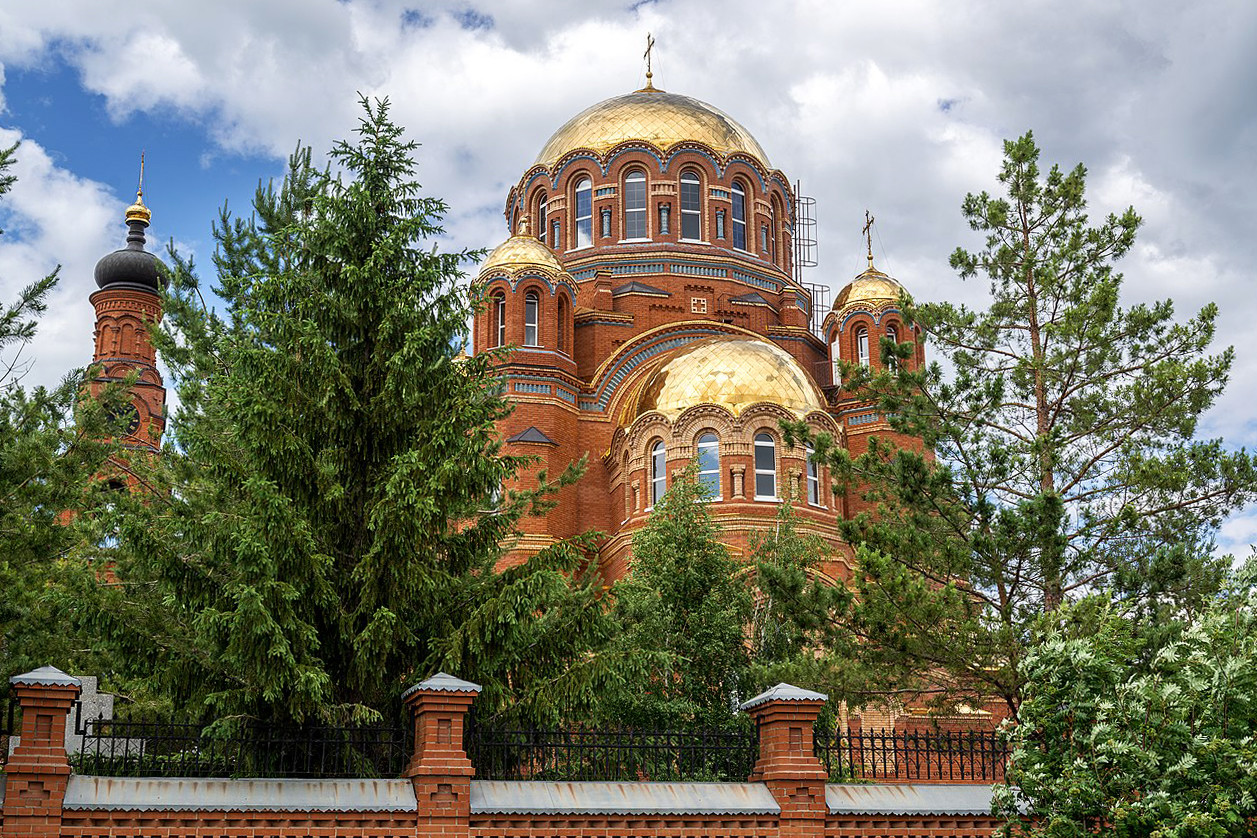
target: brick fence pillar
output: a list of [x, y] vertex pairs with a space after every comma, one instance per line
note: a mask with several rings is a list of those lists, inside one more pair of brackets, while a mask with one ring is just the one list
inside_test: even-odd
[[467, 712], [480, 690], [480, 686], [443, 673], [438, 674], [408, 689], [402, 696], [413, 713], [415, 729], [414, 753], [405, 773], [412, 782], [418, 804], [418, 835], [442, 836], [446, 838], [470, 835], [470, 779], [475, 772], [464, 748], [464, 725]]
[[759, 730], [760, 754], [749, 780], [765, 783], [781, 808], [780, 838], [820, 838], [824, 835], [827, 807], [825, 798], [826, 772], [813, 752], [813, 725], [827, 698], [824, 694], [801, 689], [787, 684], [780, 684], [744, 703], [741, 708], [753, 717]]
[[14, 696], [23, 710], [19, 744], [10, 756], [5, 768], [2, 836], [58, 836], [61, 828], [62, 806], [71, 769], [65, 750], [65, 737], [68, 714], [80, 691], [80, 680], [49, 666], [10, 678]]

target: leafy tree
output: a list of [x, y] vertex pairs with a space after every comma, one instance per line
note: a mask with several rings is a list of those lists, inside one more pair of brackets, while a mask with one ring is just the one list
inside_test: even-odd
[[1010, 730], [1013, 752], [1006, 786], [997, 788], [997, 806], [1015, 834], [1051, 836], [1119, 835], [1176, 838], [1251, 835], [1257, 812], [1257, 640], [1257, 595], [1251, 563], [1248, 571], [1199, 611], [1173, 618], [1174, 635], [1146, 635], [1121, 603], [1101, 596], [1064, 609], [1045, 621], [1044, 631], [1020, 663], [1027, 686], [1018, 725]]
[[[7, 676], [48, 664], [71, 667], [79, 645], [51, 615], [48, 591], [75, 547], [93, 539], [92, 518], [64, 517], [65, 510], [88, 508], [101, 500], [92, 490], [93, 478], [101, 472], [114, 448], [108, 439], [118, 423], [108, 417], [124, 396], [120, 387], [104, 388], [100, 400], [83, 399], [75, 417], [75, 402], [85, 380], [84, 370], [71, 371], [56, 388], [36, 387], [28, 390], [19, 383], [30, 365], [22, 356], [23, 348], [35, 334], [39, 317], [47, 310], [47, 297], [60, 279], [57, 270], [20, 290], [16, 301], [0, 309], [0, 592], [0, 689], [8, 690]], [[15, 160], [16, 145], [0, 150], [0, 197], [9, 191], [16, 178], [6, 172]]]
[[705, 504], [708, 488], [698, 481], [695, 463], [677, 477], [653, 510], [647, 523], [633, 537], [633, 571], [613, 589], [616, 619], [622, 624], [621, 648], [653, 652], [656, 664], [611, 707], [618, 717], [634, 724], [657, 727], [692, 726], [710, 728], [728, 726], [750, 663], [744, 633], [752, 613], [752, 600], [739, 563], [719, 541], [720, 530]]
[[117, 587], [96, 587], [95, 626], [121, 646], [134, 672], [178, 704], [202, 703], [214, 713], [286, 721], [365, 719], [397, 707], [401, 689], [441, 668], [484, 684], [479, 710], [545, 716], [557, 703], [590, 701], [607, 670], [591, 652], [613, 630], [578, 542], [557, 545], [517, 567], [498, 571], [499, 543], [512, 534], [521, 515], [546, 509], [552, 487], [574, 478], [575, 471], [495, 505], [498, 486], [527, 461], [502, 455], [494, 423], [509, 411], [488, 356], [460, 357], [457, 351], [478, 298], [462, 285], [460, 266], [475, 254], [439, 249], [444, 202], [423, 194], [413, 178], [415, 146], [389, 118], [387, 102], [366, 102], [357, 142], [338, 142], [329, 155], [340, 174], [314, 167], [309, 149], [298, 147], [282, 185], [260, 187], [248, 220], [223, 212], [216, 230], [217, 293], [227, 304], [222, 315], [203, 306], [194, 266], [176, 255], [164, 331], [154, 339], [177, 381], [181, 403], [155, 481], [170, 488], [118, 512]]
[[841, 523], [845, 537], [858, 549], [854, 599], [835, 591], [827, 604], [819, 593], [811, 604], [814, 615], [828, 623], [835, 642], [855, 635], [869, 665], [907, 684], [910, 671], [926, 675], [915, 683], [941, 682], [954, 695], [999, 696], [1015, 712], [1024, 682], [1017, 665], [1032, 620], [1095, 586], [1112, 586], [1138, 601], [1163, 593], [1190, 599], [1207, 594], [1217, 577], [1216, 563], [1182, 558], [1210, 554], [1212, 534], [1224, 516], [1253, 499], [1257, 474], [1253, 456], [1196, 436], [1198, 419], [1222, 391], [1233, 359], [1231, 348], [1210, 355], [1217, 309], [1211, 304], [1185, 323], [1176, 323], [1171, 302], [1120, 307], [1121, 276], [1112, 265], [1132, 247], [1140, 220], [1132, 208], [1092, 225], [1086, 213], [1085, 168], [1039, 170], [1039, 150], [1029, 134], [1007, 143], [999, 177], [1005, 195], [970, 194], [963, 203], [964, 218], [986, 238], [981, 251], [956, 250], [950, 261], [965, 279], [984, 274], [990, 281], [990, 305], [982, 311], [949, 304], [900, 302], [944, 362], [910, 370], [911, 344], [884, 343], [878, 369], [845, 368], [846, 387], [878, 403], [898, 432], [923, 440], [924, 451], [876, 439], [859, 458], [821, 439], [816, 455], [829, 463], [840, 490], [862, 493], [875, 510]]

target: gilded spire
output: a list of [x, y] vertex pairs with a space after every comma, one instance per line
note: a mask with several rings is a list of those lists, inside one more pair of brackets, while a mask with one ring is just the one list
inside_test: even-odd
[[148, 207], [143, 202], [144, 151], [141, 155], [139, 178], [135, 203], [128, 207], [125, 214], [126, 222], [141, 221], [146, 225], [151, 221], [151, 212]]

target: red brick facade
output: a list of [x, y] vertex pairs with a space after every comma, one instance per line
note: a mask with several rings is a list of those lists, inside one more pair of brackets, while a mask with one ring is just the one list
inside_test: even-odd
[[[599, 561], [611, 581], [628, 571], [632, 535], [647, 519], [658, 469], [650, 453], [658, 442], [665, 447], [662, 486], [696, 455], [700, 436], [717, 436], [718, 492], [711, 507], [735, 550], [744, 551], [753, 533], [771, 529], [782, 497], [792, 497], [803, 528], [833, 544], [835, 559], [820, 571], [834, 582], [850, 576], [851, 549], [837, 536], [836, 520], [863, 508], [859, 498], [833, 495], [827, 473], [810, 474], [804, 449], [786, 447], [778, 426], [782, 419], [801, 420], [857, 452], [865, 450], [869, 433], [889, 434], [885, 421], [841, 389], [834, 376], [834, 352], [847, 361], [880, 365], [880, 340], [893, 330], [900, 342], [918, 339], [898, 311], [898, 284], [871, 268], [844, 289], [833, 312], [813, 332], [812, 293], [796, 279], [793, 248], [797, 197], [785, 173], [771, 167], [759, 146], [735, 122], [708, 105], [649, 88], [596, 105], [563, 126], [508, 195], [504, 216], [515, 235], [490, 255], [479, 276], [486, 304], [474, 321], [474, 351], [512, 346], [501, 367], [515, 411], [500, 428], [508, 440], [532, 428], [539, 432], [510, 443], [510, 452], [534, 454], [551, 475], [587, 455], [588, 472], [544, 519], [530, 519], [511, 556], [518, 560], [553, 542], [594, 528], [606, 534]], [[649, 398], [660, 377], [687, 376], [688, 355], [699, 342], [755, 347], [770, 343], [779, 372], [806, 379], [804, 404], [784, 405], [767, 379], [731, 348], [726, 359], [695, 374], [707, 395], [660, 410]], [[755, 437], [771, 437], [775, 493], [756, 497]], [[924, 361], [919, 345], [909, 364]]]

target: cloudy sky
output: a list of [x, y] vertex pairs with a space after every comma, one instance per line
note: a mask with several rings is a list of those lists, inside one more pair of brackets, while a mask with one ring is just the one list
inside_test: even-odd
[[[1097, 2], [848, 2], [844, 0], [664, 0], [614, 3], [597, 0], [398, 0], [227, 0], [119, 5], [91, 0], [59, 0], [50, 4], [0, 4], [0, 146], [22, 140], [17, 185], [0, 209], [0, 301], [60, 263], [63, 279], [28, 357], [27, 383], [46, 383], [91, 359], [91, 270], [98, 257], [123, 243], [122, 209], [133, 199], [140, 150], [147, 152], [146, 198], [154, 213], [151, 235], [209, 263], [212, 221], [222, 203], [245, 212], [257, 181], [277, 175], [299, 139], [322, 153], [357, 124], [357, 92], [392, 98], [395, 116], [419, 142], [422, 183], [452, 206], [446, 223], [452, 247], [490, 247], [505, 237], [504, 196], [557, 126], [591, 103], [642, 86], [644, 36], [654, 33], [656, 86], [711, 102], [744, 123], [779, 167], [818, 202], [820, 262], [807, 281], [839, 287], [863, 266], [860, 228], [866, 207], [876, 215], [878, 260], [921, 298], [981, 301], [985, 287], [956, 279], [946, 257], [958, 244], [977, 245], [958, 213], [965, 192], [992, 189], [1003, 140], [1033, 129], [1048, 161], [1088, 165], [1094, 214], [1135, 206], [1146, 221], [1136, 249], [1124, 262], [1126, 304], [1172, 297], [1182, 317], [1215, 300], [1222, 307], [1218, 346], [1237, 345], [1232, 384], [1201, 430], [1237, 446], [1257, 447], [1257, 347], [1245, 332], [1257, 319], [1257, 59], [1257, 4], [1229, 0]], [[1257, 539], [1257, 511], [1227, 522], [1222, 547], [1244, 553]]]

